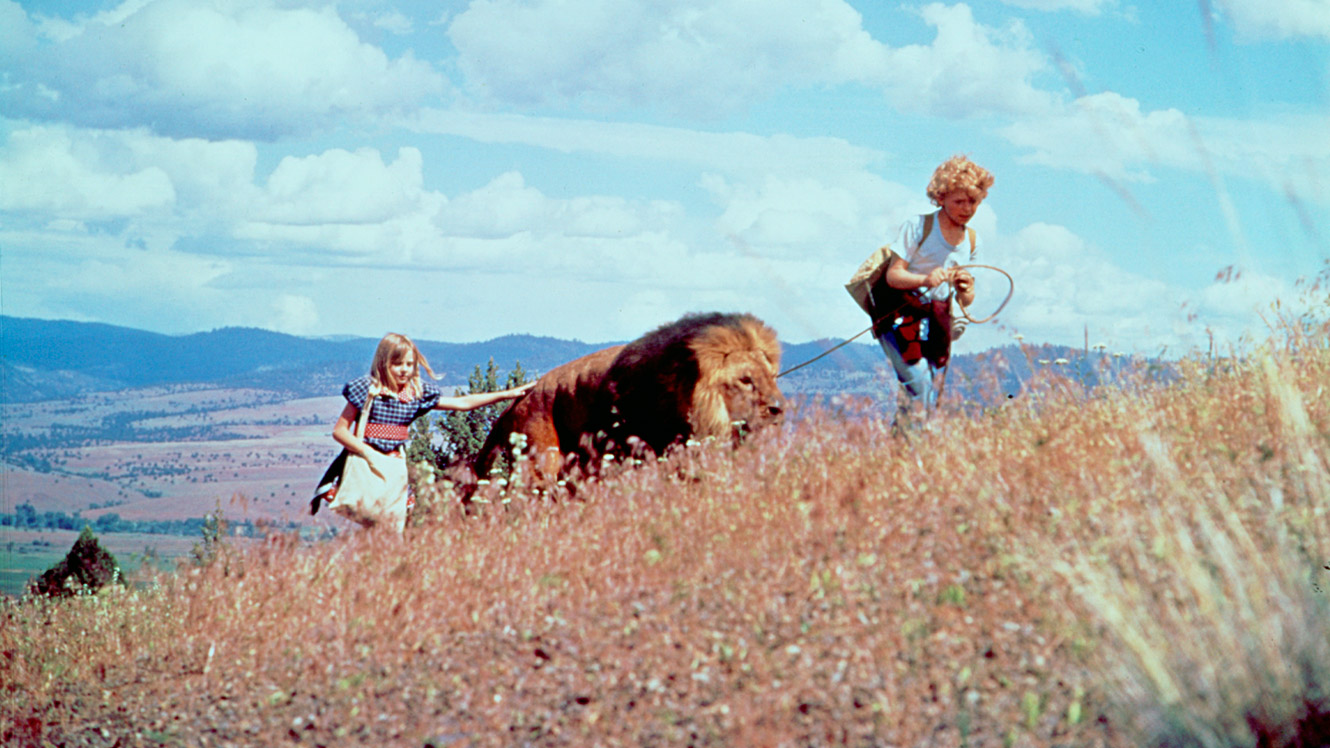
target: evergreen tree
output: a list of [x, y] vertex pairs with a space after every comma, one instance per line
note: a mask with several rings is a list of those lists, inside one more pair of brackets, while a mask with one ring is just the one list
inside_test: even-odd
[[[419, 419], [411, 426], [412, 439], [407, 448], [407, 459], [413, 462], [426, 462], [441, 470], [460, 460], [469, 460], [475, 456], [484, 442], [494, 422], [511, 403], [503, 402], [469, 411], [449, 411], [443, 414]], [[499, 371], [492, 357], [484, 370], [478, 364], [468, 380], [468, 389], [465, 393], [459, 389], [454, 393], [460, 395], [494, 391], [519, 386], [528, 380], [519, 360], [508, 374], [503, 385], [499, 385]]]
[[102, 547], [91, 527], [85, 526], [75, 543], [65, 558], [49, 569], [29, 585], [30, 593], [52, 597], [68, 597], [83, 593], [94, 592], [113, 582], [125, 584], [115, 557]]
[[227, 524], [218, 500], [215, 511], [204, 518], [201, 529], [201, 540], [192, 546], [190, 554], [194, 563], [199, 566], [206, 566], [210, 564], [216, 559], [225, 539]]

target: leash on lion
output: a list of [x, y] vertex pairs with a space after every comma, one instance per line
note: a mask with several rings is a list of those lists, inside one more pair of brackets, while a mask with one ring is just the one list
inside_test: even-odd
[[[874, 262], [874, 258], [870, 257], [847, 285], [847, 289], [866, 312], [871, 305], [865, 305], [864, 297], [874, 281], [877, 269], [885, 273], [885, 265], [891, 261], [888, 253], [881, 262]], [[954, 270], [984, 269], [996, 272], [1005, 277], [1008, 282], [1008, 289], [1005, 297], [993, 313], [978, 319], [974, 318], [969, 312], [968, 308], [958, 300], [956, 305], [966, 320], [973, 324], [984, 324], [996, 318], [1010, 301], [1014, 293], [1014, 280], [1010, 274], [998, 267], [982, 264], [955, 265]], [[881, 323], [894, 317], [908, 306], [908, 302], [902, 302], [885, 314], [877, 315], [869, 311], [872, 323], [865, 329], [809, 360], [787, 369], [777, 374], [778, 378], [816, 362], [871, 331]], [[851, 286], [861, 286], [864, 291], [862, 296]], [[872, 264], [867, 275], [862, 271]], [[885, 247], [878, 251], [890, 253]], [[944, 377], [948, 367], [944, 367]]]

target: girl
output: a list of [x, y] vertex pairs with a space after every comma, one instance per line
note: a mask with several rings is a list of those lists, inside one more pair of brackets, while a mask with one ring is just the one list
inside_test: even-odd
[[[409, 424], [432, 410], [456, 410], [467, 411], [520, 396], [534, 386], [534, 382], [503, 391], [444, 397], [436, 385], [420, 378], [421, 367], [434, 379], [438, 378], [413, 342], [404, 335], [389, 333], [378, 343], [368, 374], [345, 384], [342, 391], [347, 403], [334, 425], [332, 436], [344, 449], [324, 474], [311, 504], [311, 514], [316, 513], [323, 501], [333, 502], [348, 454], [364, 457], [373, 473], [381, 478], [404, 471], [390, 461], [404, 460], [404, 447], [409, 438]], [[358, 436], [353, 430], [367, 401], [372, 403], [364, 434]], [[407, 511], [414, 503], [414, 496], [407, 492]]]
[[954, 318], [951, 306], [953, 299], [968, 307], [974, 300], [974, 281], [968, 272], [956, 266], [971, 262], [975, 254], [975, 234], [968, 224], [995, 181], [991, 173], [958, 154], [940, 165], [935, 171], [925, 192], [938, 210], [905, 222], [895, 246], [899, 248], [885, 272], [885, 284], [903, 295], [906, 300], [897, 313], [890, 315], [873, 331], [893, 367], [898, 380], [912, 400], [922, 402], [927, 408], [935, 405], [940, 391], [939, 372], [946, 371], [951, 341], [964, 331], [964, 318]]

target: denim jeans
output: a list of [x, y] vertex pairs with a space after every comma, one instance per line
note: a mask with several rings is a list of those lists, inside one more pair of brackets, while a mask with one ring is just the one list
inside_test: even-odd
[[[936, 376], [939, 369], [930, 364], [927, 358], [921, 358], [913, 363], [906, 363], [898, 349], [892, 332], [888, 330], [877, 338], [894, 370], [897, 379], [912, 401], [921, 403], [927, 410], [936, 406], [938, 395]], [[908, 403], [899, 403], [902, 410], [908, 407]]]

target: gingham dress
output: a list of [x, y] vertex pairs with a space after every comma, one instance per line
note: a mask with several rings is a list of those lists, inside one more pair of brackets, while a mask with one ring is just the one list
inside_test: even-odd
[[[431, 382], [421, 380], [423, 393], [419, 397], [404, 400], [391, 393], [380, 394], [373, 403], [366, 428], [366, 434], [362, 437], [367, 444], [384, 453], [391, 453], [401, 448], [409, 439], [408, 428], [410, 424], [433, 409], [443, 393]], [[370, 386], [369, 375], [350, 381], [344, 386], [342, 394], [350, 404], [363, 411]]]
[[[404, 400], [392, 394], [381, 394], [376, 398], [366, 425], [367, 435], [363, 440], [377, 450], [387, 454], [401, 454], [400, 450], [409, 438], [409, 424], [431, 410], [441, 396], [441, 391], [431, 383], [422, 381], [423, 394], [417, 398]], [[347, 456], [345, 448], [331, 463], [317, 485], [311, 504], [311, 514], [316, 513], [321, 505], [334, 499]], [[366, 376], [347, 383], [343, 389], [343, 397], [362, 411], [369, 391], [370, 379]], [[408, 510], [415, 505], [414, 493], [408, 485]]]

